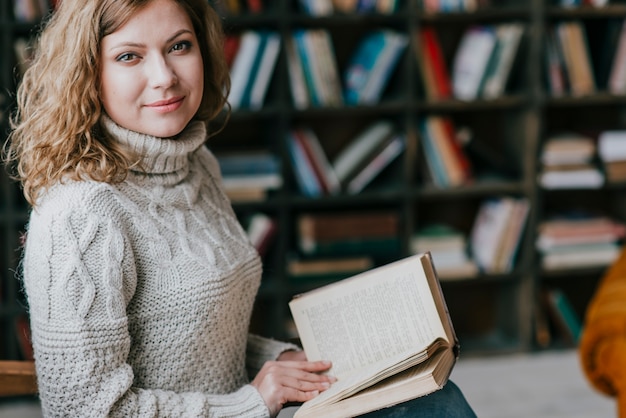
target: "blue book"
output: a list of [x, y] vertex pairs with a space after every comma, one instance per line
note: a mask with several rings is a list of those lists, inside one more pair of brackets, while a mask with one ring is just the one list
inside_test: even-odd
[[251, 152], [242, 152], [226, 154], [220, 154], [216, 155], [223, 176], [247, 174], [251, 175], [258, 174], [269, 174], [280, 173], [280, 163], [277, 156], [268, 152], [259, 151], [259, 152], [249, 151]]
[[309, 94], [310, 102], [312, 106], [319, 106], [321, 102], [318, 92], [316, 88], [313, 73], [313, 68], [312, 61], [309, 57], [306, 38], [308, 35], [308, 31], [304, 30], [295, 30], [292, 35], [295, 42], [297, 52], [301, 62], [307, 89]]
[[242, 108], [246, 108], [250, 107], [250, 100], [254, 84], [261, 64], [268, 38], [268, 33], [264, 32], [259, 33], [260, 38], [260, 42], [249, 73], [247, 82], [242, 96], [240, 105]]
[[449, 181], [443, 160], [437, 149], [437, 148], [434, 142], [435, 140], [433, 134], [429, 128], [428, 117], [420, 122], [421, 141], [424, 152], [424, 158], [426, 162], [433, 181], [436, 186], [442, 187], [446, 187], [449, 185]]
[[301, 191], [305, 195], [309, 197], [318, 197], [322, 195], [322, 188], [318, 181], [313, 168], [308, 159], [302, 145], [293, 133], [289, 133], [287, 139], [289, 152], [296, 180]]
[[344, 75], [344, 97], [346, 104], [352, 105], [361, 104], [370, 104], [378, 102], [393, 70], [396, 66], [401, 54], [408, 44], [408, 36], [389, 30], [379, 30], [370, 33], [363, 38], [352, 55]]

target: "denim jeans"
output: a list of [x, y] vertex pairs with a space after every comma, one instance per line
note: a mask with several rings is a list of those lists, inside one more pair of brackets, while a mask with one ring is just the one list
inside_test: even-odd
[[372, 412], [361, 416], [363, 418], [451, 418], [476, 418], [476, 415], [460, 390], [452, 381], [448, 381], [446, 385], [441, 389], [426, 396], [420, 397], [392, 407]]
[[[379, 410], [361, 416], [361, 418], [476, 418], [476, 415], [460, 390], [452, 381], [449, 381], [442, 389], [428, 395], [396, 405], [392, 407]], [[297, 408], [296, 407], [283, 409], [277, 418], [286, 418], [291, 417]]]

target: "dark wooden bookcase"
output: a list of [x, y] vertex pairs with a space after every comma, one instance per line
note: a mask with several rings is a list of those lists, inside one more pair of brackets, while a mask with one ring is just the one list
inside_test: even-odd
[[[626, 220], [626, 202], [623, 186], [613, 185], [594, 190], [543, 191], [537, 183], [538, 159], [543, 139], [557, 129], [626, 129], [626, 96], [610, 95], [601, 84], [597, 94], [581, 97], [552, 98], [545, 83], [544, 48], [547, 26], [553, 21], [576, 19], [597, 26], [607, 19], [626, 19], [626, 2], [613, 1], [607, 7], [566, 9], [549, 0], [491, 0], [491, 6], [471, 13], [423, 14], [417, 0], [401, 0], [397, 12], [390, 15], [336, 15], [312, 18], [303, 13], [297, 0], [264, 1], [264, 12], [224, 17], [226, 32], [237, 33], [246, 29], [269, 29], [279, 32], [283, 38], [298, 28], [321, 28], [330, 31], [339, 68], [342, 72], [360, 37], [374, 28], [391, 28], [409, 35], [410, 41], [379, 103], [375, 105], [296, 110], [292, 103], [285, 52], [282, 47], [264, 106], [260, 111], [237, 110], [224, 130], [207, 143], [216, 152], [255, 145], [277, 154], [282, 162], [284, 185], [262, 202], [234, 203], [236, 213], [243, 219], [259, 211], [278, 219], [278, 233], [265, 259], [264, 275], [252, 324], [254, 332], [281, 339], [290, 337], [288, 301], [294, 295], [325, 283], [290, 280], [286, 273], [286, 261], [297, 249], [297, 219], [300, 214], [388, 209], [400, 215], [402, 249], [392, 256], [376, 261], [382, 263], [409, 255], [409, 240], [417, 229], [431, 222], [446, 222], [469, 234], [480, 203], [489, 197], [506, 196], [526, 197], [531, 205], [513, 272], [441, 282], [464, 353], [481, 354], [537, 350], [535, 316], [540, 289], [548, 286], [563, 288], [581, 317], [604, 269], [575, 269], [554, 273], [542, 272], [535, 244], [537, 224], [552, 210], [568, 205], [598, 208], [620, 220]], [[527, 27], [506, 94], [499, 99], [464, 102], [454, 100], [426, 101], [414, 50], [415, 36], [421, 25], [433, 25], [440, 35], [445, 57], [449, 65], [464, 30], [473, 24], [519, 21]], [[407, 149], [382, 177], [357, 195], [342, 195], [312, 199], [299, 193], [284, 138], [292, 125], [308, 125], [316, 131], [326, 152], [332, 157], [355, 133], [380, 117], [392, 120], [407, 133]], [[512, 174], [504, 179], [476, 182], [459, 188], [439, 189], [427, 184], [423, 174], [425, 162], [416, 121], [426, 115], [449, 115], [457, 125], [466, 126], [502, 159]], [[15, 359], [21, 356], [16, 336], [16, 319], [27, 312], [15, 273], [19, 264], [19, 237], [29, 214], [19, 190], [4, 171], [0, 175], [0, 358]], [[13, 17], [11, 2], [5, 1], [0, 8], [0, 44], [5, 52], [0, 63], [0, 84], [5, 100], [2, 106], [2, 133], [8, 130], [7, 113], [11, 107], [16, 84], [13, 49], [14, 39], [35, 33], [37, 24], [17, 23]], [[557, 338], [548, 347], [562, 346]], [[597, 50], [604, 45], [590, 45]]]

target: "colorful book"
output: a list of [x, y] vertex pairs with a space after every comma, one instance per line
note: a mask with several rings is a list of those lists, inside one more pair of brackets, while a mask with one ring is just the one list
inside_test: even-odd
[[348, 63], [344, 76], [344, 96], [346, 104], [352, 105], [377, 103], [401, 55], [408, 43], [408, 37], [401, 33], [389, 30], [379, 30], [367, 34], [358, 45]]

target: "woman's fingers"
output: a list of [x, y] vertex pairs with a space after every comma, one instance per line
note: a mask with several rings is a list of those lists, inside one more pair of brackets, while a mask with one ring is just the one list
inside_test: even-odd
[[302, 361], [273, 361], [265, 364], [254, 379], [252, 385], [257, 388], [273, 415], [279, 411], [286, 402], [305, 402], [313, 398], [326, 389], [337, 379], [333, 377], [319, 373], [328, 370], [331, 366], [331, 362], [321, 361], [314, 362]]

